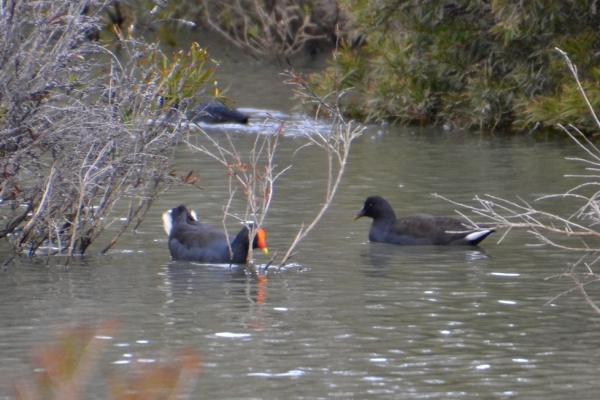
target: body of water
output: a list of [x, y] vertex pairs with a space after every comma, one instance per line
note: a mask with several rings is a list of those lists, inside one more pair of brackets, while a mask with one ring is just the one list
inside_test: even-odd
[[[53, 340], [52, 334], [74, 323], [96, 324], [110, 317], [119, 321], [119, 330], [102, 357], [85, 398], [106, 398], [104, 379], [107, 371], [125, 374], [138, 364], [158, 362], [189, 347], [200, 352], [203, 371], [191, 398], [216, 399], [340, 398], [439, 399], [459, 398], [594, 399], [598, 394], [600, 319], [576, 291], [546, 305], [549, 300], [572, 286], [568, 280], [544, 280], [549, 276], [563, 272], [579, 255], [547, 247], [527, 247], [537, 241], [525, 231], [513, 231], [498, 245], [504, 231], [496, 232], [476, 248], [402, 247], [367, 242], [370, 219], [352, 220], [368, 195], [379, 194], [388, 199], [399, 215], [422, 213], [456, 216], [456, 206], [430, 195], [434, 193], [475, 206], [474, 196], [494, 195], [512, 200], [533, 202], [539, 196], [564, 192], [581, 181], [565, 179], [564, 174], [583, 172], [583, 166], [564, 158], [584, 155], [569, 139], [535, 140], [530, 137], [506, 137], [372, 125], [354, 142], [347, 172], [333, 205], [315, 230], [298, 246], [298, 253], [284, 270], [258, 276], [244, 273], [244, 269], [171, 261], [160, 219], [163, 211], [182, 203], [197, 211], [200, 219], [219, 226], [228, 194], [227, 170], [214, 161], [181, 145], [176, 160], [180, 172], [192, 169], [200, 174], [202, 190], [188, 186], [171, 189], [159, 200], [137, 234], [126, 234], [106, 256], [89, 255], [65, 268], [43, 258], [18, 258], [0, 278], [0, 390], [10, 398], [14, 379], [29, 375], [34, 346]], [[310, 222], [324, 200], [326, 176], [325, 154], [315, 146], [295, 151], [306, 142], [294, 136], [293, 123], [281, 139], [275, 162], [281, 167], [293, 165], [276, 183], [272, 206], [265, 222], [270, 252], [284, 253], [302, 224]], [[253, 64], [250, 89], [243, 94], [239, 86], [250, 78], [234, 66], [223, 66], [239, 105], [253, 115], [249, 128], [211, 127], [209, 135], [225, 144], [227, 130], [240, 153], [248, 152], [260, 130], [276, 129], [277, 123], [261, 125], [267, 112], [301, 125], [309, 123], [291, 110], [291, 92], [277, 81], [277, 69]], [[568, 217], [582, 205], [564, 200], [543, 202], [539, 207]], [[242, 191], [230, 211], [244, 215]], [[258, 265], [270, 259], [257, 252]], [[231, 220], [230, 232], [239, 230]]]

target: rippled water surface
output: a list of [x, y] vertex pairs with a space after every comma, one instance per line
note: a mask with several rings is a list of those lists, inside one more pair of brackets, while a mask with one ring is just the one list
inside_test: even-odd
[[[578, 256], [550, 248], [525, 246], [536, 242], [527, 232], [512, 232], [498, 245], [502, 232], [497, 232], [476, 248], [400, 247], [367, 242], [369, 220], [352, 220], [367, 195], [379, 194], [389, 199], [399, 215], [420, 212], [454, 216], [457, 206], [431, 196], [433, 192], [474, 206], [473, 196], [491, 194], [514, 200], [534, 201], [540, 195], [564, 192], [579, 182], [562, 177], [568, 173], [582, 173], [582, 166], [564, 157], [582, 155], [580, 150], [566, 139], [541, 140], [374, 126], [354, 143], [348, 170], [335, 201], [321, 223], [299, 247], [291, 265], [280, 272], [252, 277], [240, 269], [170, 261], [160, 217], [164, 210], [182, 203], [196, 210], [202, 220], [220, 225], [221, 209], [227, 198], [227, 172], [213, 161], [181, 146], [176, 160], [181, 171], [193, 169], [200, 174], [202, 190], [182, 186], [165, 193], [136, 235], [128, 234], [103, 258], [92, 253], [65, 269], [43, 259], [18, 259], [0, 278], [0, 389], [5, 396], [12, 396], [11, 381], [29, 372], [33, 346], [52, 340], [52, 333], [71, 323], [95, 323], [110, 317], [119, 320], [119, 330], [102, 358], [86, 398], [106, 398], [103, 380], [107, 371], [126, 372], [137, 364], [162, 360], [186, 348], [196, 349], [202, 356], [202, 373], [192, 398], [220, 399], [333, 398], [447, 399], [452, 398], [595, 399], [598, 393], [600, 320], [576, 291], [545, 304], [572, 285], [566, 280], [544, 280], [562, 271]], [[322, 153], [315, 146], [296, 151], [305, 141], [292, 137], [295, 129], [291, 123], [280, 143], [276, 159], [278, 166], [294, 165], [276, 184], [272, 207], [265, 223], [270, 251], [283, 254], [302, 223], [309, 222], [323, 200], [326, 162]], [[210, 129], [214, 139], [225, 141], [224, 130], [233, 130], [232, 138], [241, 152], [251, 148], [266, 111], [292, 123], [308, 124], [286, 107], [276, 108], [278, 95], [282, 104], [290, 104], [289, 93], [279, 87], [265, 100], [259, 93], [240, 95], [246, 102], [254, 96], [257, 104], [239, 104], [253, 115], [251, 127]], [[578, 206], [562, 200], [543, 203], [547, 210], [569, 216]], [[266, 71], [252, 84], [254, 88], [274, 80]], [[233, 212], [243, 214], [242, 200], [233, 202]], [[256, 253], [256, 262], [265, 264], [269, 258]], [[277, 129], [277, 123], [261, 129]], [[233, 73], [231, 80], [243, 80]]]

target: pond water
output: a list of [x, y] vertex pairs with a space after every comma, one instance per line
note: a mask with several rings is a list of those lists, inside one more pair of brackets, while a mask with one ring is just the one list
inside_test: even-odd
[[[0, 390], [4, 399], [12, 396], [11, 382], [30, 373], [32, 349], [72, 323], [94, 323], [113, 317], [120, 323], [118, 333], [111, 339], [84, 398], [106, 398], [104, 378], [108, 371], [123, 375], [137, 364], [163, 360], [185, 348], [197, 349], [202, 359], [202, 373], [191, 398], [219, 399], [334, 398], [444, 399], [456, 398], [597, 399], [600, 364], [600, 319], [576, 291], [545, 304], [572, 284], [567, 280], [544, 280], [563, 271], [578, 255], [546, 247], [526, 247], [537, 241], [525, 231], [513, 231], [499, 244], [503, 231], [493, 234], [478, 247], [460, 248], [394, 246], [367, 242], [370, 219], [352, 221], [367, 195], [379, 194], [389, 199], [399, 215], [421, 212], [453, 216], [457, 207], [430, 195], [434, 192], [456, 201], [476, 205], [472, 197], [490, 194], [517, 201], [518, 197], [531, 202], [541, 195], [561, 193], [579, 182], [563, 178], [566, 173], [582, 173], [582, 165], [564, 158], [583, 154], [570, 140], [495, 136], [371, 125], [353, 145], [347, 172], [334, 203], [316, 229], [302, 242], [291, 264], [281, 271], [254, 277], [237, 268], [171, 261], [161, 223], [161, 212], [182, 203], [197, 211], [201, 219], [219, 226], [227, 194], [227, 175], [221, 165], [180, 145], [176, 161], [181, 171], [193, 169], [200, 174], [202, 190], [183, 186], [164, 193], [137, 234], [126, 234], [106, 256], [89, 255], [65, 268], [41, 258], [18, 258], [0, 278]], [[281, 166], [294, 165], [276, 184], [272, 207], [265, 222], [270, 252], [284, 253], [302, 223], [310, 221], [325, 197], [325, 155], [315, 146], [296, 151], [305, 141], [294, 137], [282, 136], [275, 163]], [[233, 83], [229, 95], [253, 116], [250, 127], [212, 127], [209, 134], [224, 143], [226, 130], [242, 153], [252, 147], [265, 111], [295, 122], [304, 120], [291, 112], [290, 90], [276, 82], [276, 68], [252, 64], [251, 91], [240, 90], [247, 73], [225, 64], [220, 71]], [[542, 203], [546, 210], [570, 216], [578, 205], [563, 201]], [[232, 212], [244, 213], [242, 200], [234, 201]], [[257, 252], [256, 262], [263, 265], [269, 258]], [[276, 123], [263, 129], [276, 129]]]

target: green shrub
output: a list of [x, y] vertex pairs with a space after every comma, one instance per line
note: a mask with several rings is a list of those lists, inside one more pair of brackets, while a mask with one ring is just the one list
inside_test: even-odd
[[600, 94], [595, 63], [600, 47], [597, 30], [600, 18], [592, 2], [555, 0], [524, 2], [502, 1], [465, 1], [415, 2], [391, 0], [362, 2], [346, 0], [341, 3], [353, 19], [353, 28], [366, 38], [364, 46], [359, 48], [341, 44], [334, 60], [325, 72], [313, 75], [310, 82], [319, 94], [354, 87], [352, 96], [346, 97], [346, 111], [349, 116], [364, 120], [443, 125], [466, 128], [527, 131], [540, 123], [550, 126], [556, 123], [576, 123], [584, 129], [595, 129], [583, 103], [555, 47], [565, 50], [577, 66], [593, 104], [600, 101]]

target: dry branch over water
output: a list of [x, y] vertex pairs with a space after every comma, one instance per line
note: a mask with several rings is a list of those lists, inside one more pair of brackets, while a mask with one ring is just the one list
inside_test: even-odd
[[147, 124], [152, 118], [156, 120], [169, 109], [160, 105], [157, 99], [164, 95], [168, 105], [193, 97], [212, 71], [204, 67], [205, 52], [193, 46], [188, 56], [168, 57], [152, 44], [143, 44], [118, 31], [117, 53], [113, 44], [90, 40], [90, 34], [100, 27], [100, 13], [110, 2], [101, 3], [97, 11], [89, 11], [83, 2], [37, 2], [21, 0], [2, 5], [0, 18], [0, 86], [0, 237], [9, 237], [13, 255], [4, 264], [21, 252], [29, 254], [83, 254], [107, 227], [113, 226], [113, 236], [100, 252], [107, 251], [127, 228], [138, 227], [157, 196], [176, 182], [170, 163], [179, 134], [159, 124]]
[[[567, 206], [578, 204], [577, 208], [566, 215], [560, 215], [544, 211], [541, 206], [534, 205], [524, 200], [512, 201], [488, 194], [474, 199], [480, 206], [475, 206], [459, 203], [435, 194], [434, 195], [489, 221], [498, 228], [505, 228], [506, 231], [499, 241], [500, 243], [513, 229], [527, 229], [539, 243], [529, 246], [550, 246], [558, 249], [582, 254], [579, 260], [569, 264], [564, 273], [547, 278], [551, 279], [569, 277], [576, 286], [555, 297], [555, 299], [574, 290], [579, 291], [594, 310], [600, 314], [600, 309], [589, 295], [587, 287], [591, 284], [600, 282], [600, 274], [594, 272], [593, 268], [600, 259], [600, 232], [598, 228], [600, 224], [600, 184], [597, 180], [600, 176], [600, 149], [592, 142], [576, 126], [557, 126], [580, 146], [587, 156], [586, 158], [569, 158], [580, 163], [585, 167], [586, 173], [579, 175], [565, 175], [565, 177], [586, 180], [564, 193], [544, 196], [535, 200], [537, 204], [549, 199], [567, 201]], [[598, 129], [600, 129], [600, 122], [579, 80], [577, 70], [566, 53], [559, 49], [556, 49], [564, 59], [578, 86]], [[565, 238], [578, 238], [577, 244], [573, 244], [573, 240], [565, 240]]]
[[[279, 128], [274, 132], [258, 132], [251, 150], [246, 155], [238, 150], [232, 137], [228, 133], [226, 143], [219, 142], [203, 130], [198, 130], [195, 136], [187, 136], [184, 140], [190, 149], [210, 157], [226, 169], [228, 178], [229, 198], [223, 214], [223, 226], [226, 232], [226, 221], [229, 217], [236, 218], [229, 210], [229, 205], [240, 190], [246, 198], [246, 207], [243, 218], [237, 218], [244, 221], [252, 220], [250, 239], [253, 239], [257, 228], [263, 225], [275, 190], [275, 183], [292, 165], [279, 166], [275, 164], [275, 157], [280, 138], [286, 129], [286, 122], [279, 121]], [[303, 99], [307, 103], [330, 115], [329, 125], [324, 125], [316, 121], [307, 120], [305, 125], [295, 125], [296, 135], [305, 139], [305, 143], [296, 152], [307, 146], [317, 146], [323, 150], [328, 166], [324, 177], [325, 187], [325, 198], [312, 220], [302, 226], [280, 260], [276, 260], [277, 253], [273, 255], [266, 268], [275, 263], [280, 270], [294, 254], [299, 244], [318, 223], [331, 204], [344, 174], [350, 151], [352, 141], [362, 134], [364, 127], [355, 125], [343, 118], [337, 104], [333, 104], [311, 92], [304, 80], [291, 72], [287, 72], [287, 81]], [[247, 263], [252, 268], [252, 249], [250, 244]], [[265, 120], [263, 127], [268, 125]]]

